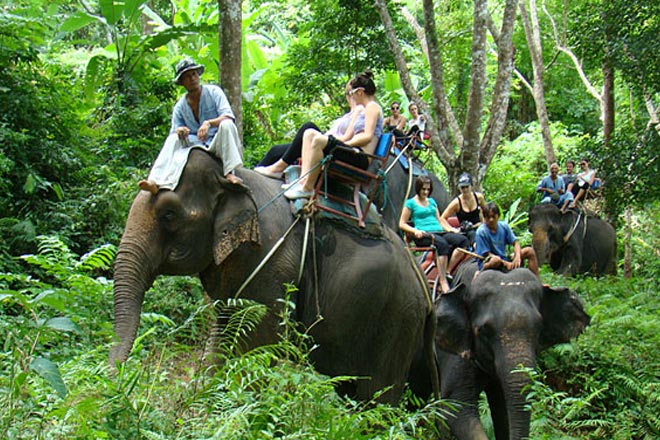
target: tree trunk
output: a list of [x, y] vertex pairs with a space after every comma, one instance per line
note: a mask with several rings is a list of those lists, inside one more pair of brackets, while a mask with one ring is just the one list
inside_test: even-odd
[[625, 207], [624, 216], [624, 278], [631, 279], [633, 275], [632, 268], [632, 247], [631, 243], [632, 237], [632, 221], [631, 208], [629, 205]]
[[536, 13], [537, 7], [536, 0], [529, 0], [530, 10], [528, 14], [525, 4], [525, 0], [521, 0], [519, 5], [527, 42], [531, 57], [534, 77], [534, 82], [532, 90], [535, 103], [538, 120], [541, 127], [542, 138], [544, 145], [546, 160], [548, 166], [556, 161], [549, 125], [549, 119], [544, 94], [544, 68], [538, 18]]
[[498, 56], [498, 71], [491, 104], [490, 116], [480, 148], [479, 165], [479, 182], [483, 179], [495, 153], [505, 127], [509, 103], [509, 97], [514, 65], [514, 48], [512, 40], [517, 8], [517, 0], [506, 0], [501, 29], [497, 40]]
[[[434, 0], [423, 0], [425, 42], [427, 47], [433, 97], [432, 112], [425, 111], [425, 102], [420, 102], [420, 108], [424, 113], [435, 116], [428, 119], [427, 130], [431, 137], [431, 145], [447, 172], [449, 178], [450, 192], [456, 193], [456, 176], [465, 171], [470, 172], [473, 177], [473, 184], [478, 191], [484, 176], [501, 138], [505, 124], [513, 66], [513, 53], [512, 36], [517, 0], [507, 0], [502, 27], [502, 50], [498, 50], [498, 73], [492, 96], [493, 102], [489, 121], [483, 140], [481, 138], [486, 86], [488, 81], [486, 74], [486, 24], [488, 17], [487, 0], [474, 0], [471, 82], [464, 127], [463, 131], [458, 125], [445, 90], [443, 64], [436, 29]], [[419, 97], [412, 84], [407, 66], [393, 26], [385, 0], [375, 0], [375, 5], [380, 15], [404, 90], [410, 100], [419, 101]]]
[[241, 71], [242, 15], [241, 4], [240, 0], [218, 0], [219, 20], [219, 45], [220, 83], [227, 96], [236, 117], [236, 124], [240, 138], [242, 139], [243, 132], [242, 127], [242, 94]]
[[601, 111], [603, 119], [603, 125], [604, 147], [607, 152], [610, 146], [611, 137], [614, 131], [615, 124], [614, 101], [614, 70], [607, 54], [608, 51], [607, 46], [605, 50], [606, 53], [604, 58], [602, 67], [603, 79], [603, 90], [601, 104]]
[[488, 15], [487, 0], [474, 0], [473, 27], [472, 43], [471, 86], [467, 108], [464, 131], [465, 137], [459, 161], [461, 168], [466, 170], [476, 177], [477, 182], [481, 182], [483, 176], [478, 174], [479, 158], [479, 149], [481, 136], [485, 89], [487, 83], [486, 70], [486, 41], [487, 29], [486, 24]]

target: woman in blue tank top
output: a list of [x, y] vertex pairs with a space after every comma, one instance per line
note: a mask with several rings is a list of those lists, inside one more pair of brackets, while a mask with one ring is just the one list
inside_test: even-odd
[[[469, 245], [467, 238], [462, 234], [451, 232], [452, 227], [441, 218], [435, 200], [429, 197], [432, 191], [432, 182], [430, 178], [422, 175], [417, 178], [415, 184], [416, 196], [406, 201], [400, 217], [399, 228], [403, 231], [413, 236], [416, 245], [425, 247], [433, 245], [436, 249], [440, 276], [440, 284], [443, 292], [448, 291], [449, 287], [446, 279], [447, 265], [452, 248], [460, 247], [465, 249]], [[409, 222], [413, 223], [412, 227]]]

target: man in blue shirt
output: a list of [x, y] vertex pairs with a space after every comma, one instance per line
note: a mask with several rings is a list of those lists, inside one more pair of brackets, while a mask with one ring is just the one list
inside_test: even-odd
[[[520, 267], [523, 259], [528, 260], [528, 269], [538, 276], [538, 263], [536, 255], [532, 247], [527, 247], [522, 249], [515, 235], [507, 223], [499, 221], [501, 213], [498, 205], [493, 202], [488, 202], [483, 213], [484, 223], [477, 228], [476, 237], [476, 253], [485, 259], [479, 261], [479, 266], [480, 270], [494, 269], [503, 269], [507, 271]], [[506, 248], [507, 245], [513, 245], [514, 254], [512, 260], [507, 259]]]
[[233, 173], [235, 169], [242, 166], [242, 147], [234, 121], [235, 117], [226, 96], [220, 87], [213, 85], [201, 85], [200, 77], [204, 71], [204, 66], [196, 64], [192, 59], [186, 58], [177, 64], [174, 82], [184, 87], [187, 92], [174, 106], [170, 133], [154, 164], [147, 180], [142, 180], [138, 184], [141, 189], [156, 194], [159, 189], [175, 190], [186, 164], [191, 147], [200, 147], [212, 153], [223, 161], [223, 174], [230, 183], [239, 184], [243, 181]]
[[565, 202], [567, 203], [573, 200], [573, 194], [566, 191], [565, 183], [562, 177], [558, 175], [559, 171], [559, 167], [557, 163], [552, 163], [549, 168], [550, 174], [542, 179], [537, 187], [537, 191], [542, 193], [541, 203], [552, 203], [558, 206], [563, 206]]

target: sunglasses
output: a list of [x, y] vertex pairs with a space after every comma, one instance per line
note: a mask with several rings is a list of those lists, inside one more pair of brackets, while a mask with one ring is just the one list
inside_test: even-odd
[[348, 90], [348, 95], [351, 96], [355, 94], [359, 90], [364, 90], [364, 88], [363, 87], [359, 87], [354, 89], [353, 89], [349, 91]]
[[397, 106], [392, 106], [391, 109], [393, 110], [397, 110], [400, 108]]

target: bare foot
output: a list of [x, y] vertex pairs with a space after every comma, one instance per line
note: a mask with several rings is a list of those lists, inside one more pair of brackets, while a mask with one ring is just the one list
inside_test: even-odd
[[142, 180], [138, 182], [138, 185], [141, 190], [147, 191], [155, 195], [158, 193], [158, 186], [155, 182], [148, 180]]
[[225, 176], [225, 177], [230, 183], [238, 185], [243, 183], [243, 181], [242, 179], [231, 172], [230, 173]]

